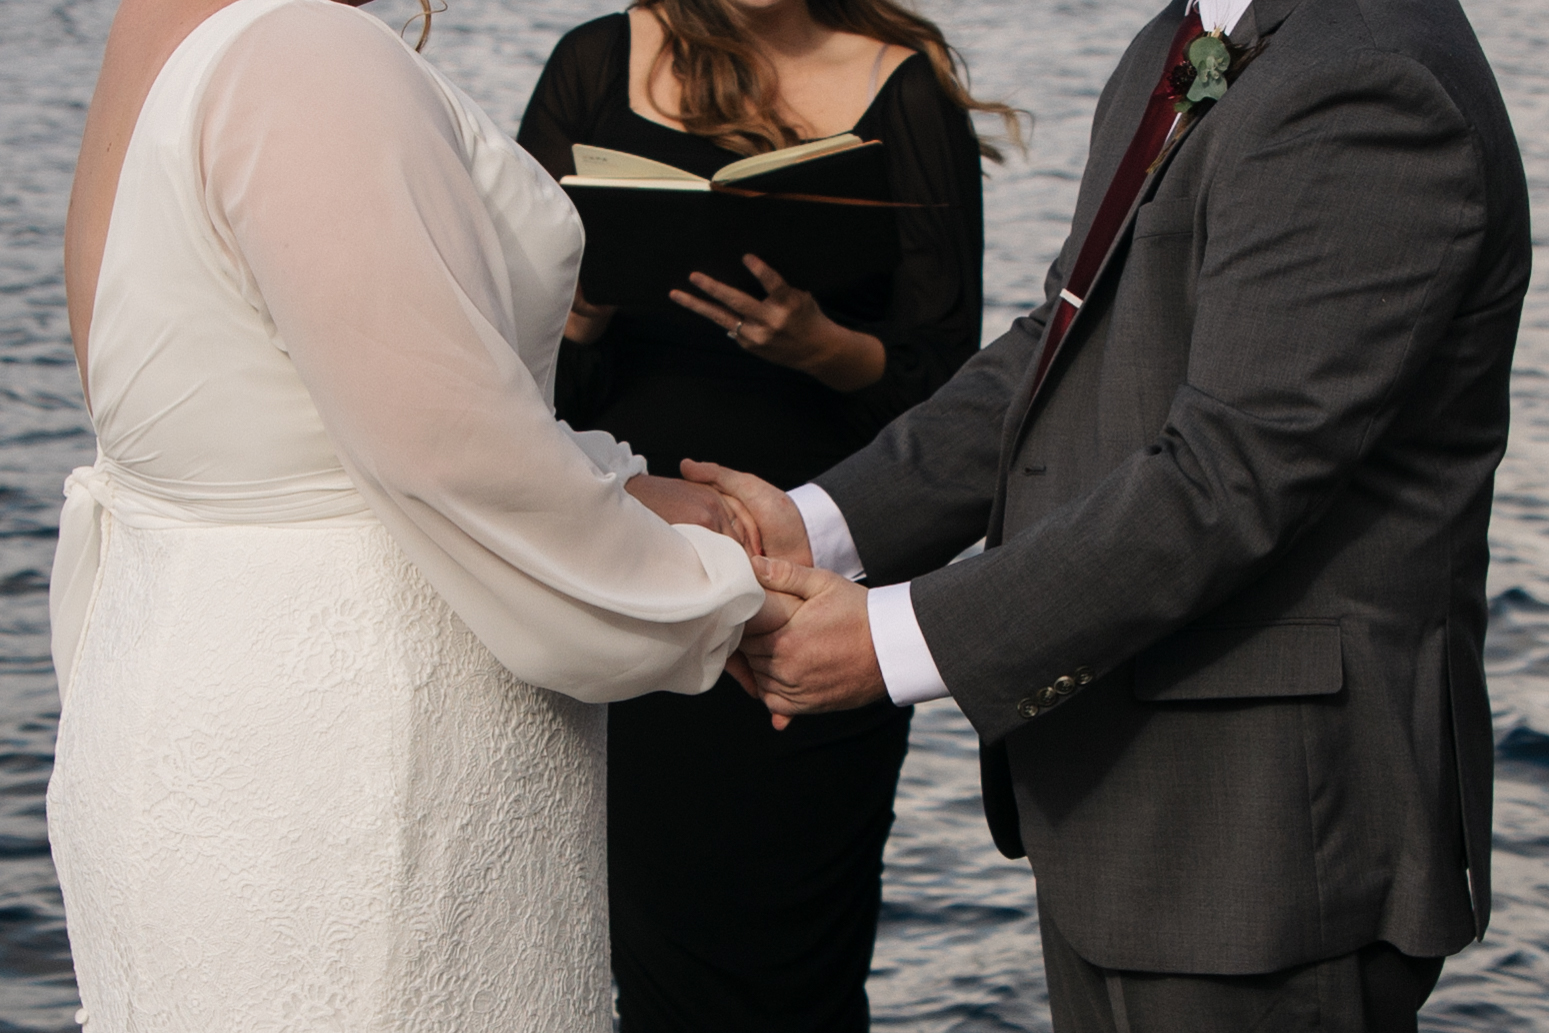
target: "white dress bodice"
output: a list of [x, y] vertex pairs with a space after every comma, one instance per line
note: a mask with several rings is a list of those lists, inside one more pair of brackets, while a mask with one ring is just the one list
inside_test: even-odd
[[668, 528], [621, 489], [645, 463], [604, 433], [577, 433], [552, 418], [553, 366], [583, 247], [578, 217], [557, 184], [462, 93], [371, 16], [328, 0], [238, 0], [198, 26], [168, 60], [147, 97], [124, 160], [93, 307], [87, 376], [101, 458], [72, 478], [54, 581], [55, 659], [65, 687], [90, 606], [102, 508], [130, 524], [380, 522], [454, 609], [518, 677], [592, 702], [658, 690], [698, 692], [712, 684], [761, 594], [736, 544], [695, 527]]

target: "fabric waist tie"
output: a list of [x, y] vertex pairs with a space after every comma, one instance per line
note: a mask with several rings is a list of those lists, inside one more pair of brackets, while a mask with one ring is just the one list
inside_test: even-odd
[[99, 453], [96, 465], [75, 468], [64, 482], [65, 502], [60, 515], [59, 537], [50, 578], [49, 603], [52, 654], [62, 701], [67, 697], [70, 679], [99, 586], [103, 556], [116, 522], [155, 528], [235, 525], [317, 527], [380, 525], [341, 470], [252, 485], [211, 485], [164, 483], [125, 471]]
[[61, 512], [58, 541], [49, 585], [49, 610], [51, 630], [51, 650], [62, 702], [67, 697], [69, 680], [100, 575], [102, 548], [108, 534], [112, 500], [112, 482], [106, 473], [96, 467], [77, 467], [65, 480], [64, 491], [66, 500]]

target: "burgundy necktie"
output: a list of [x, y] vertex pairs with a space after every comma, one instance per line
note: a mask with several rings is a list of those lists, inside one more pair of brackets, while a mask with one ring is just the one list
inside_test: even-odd
[[1196, 6], [1190, 10], [1175, 34], [1162, 74], [1150, 98], [1142, 120], [1106, 192], [1066, 282], [1046, 333], [1031, 393], [1036, 395], [1075, 315], [1093, 285], [1102, 262], [1119, 233], [1134, 202], [1146, 180], [1149, 169], [1162, 150], [1177, 116], [1174, 106], [1179, 94], [1173, 80], [1174, 69], [1184, 60], [1185, 47], [1204, 30]]

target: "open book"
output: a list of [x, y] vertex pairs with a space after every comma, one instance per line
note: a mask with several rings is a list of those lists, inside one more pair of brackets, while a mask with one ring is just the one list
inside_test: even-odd
[[[645, 189], [712, 190], [716, 185], [745, 187], [746, 182], [769, 173], [809, 163], [817, 159], [862, 147], [880, 149], [880, 142], [866, 143], [851, 133], [836, 136], [745, 158], [726, 165], [708, 179], [659, 161], [628, 153], [584, 144], [573, 144], [572, 150], [577, 173], [562, 180], [565, 185], [603, 186], [628, 186]], [[823, 162], [822, 172], [831, 180], [837, 163]], [[768, 181], [760, 178], [757, 183], [767, 189]], [[847, 168], [854, 162], [845, 162]]]
[[669, 289], [691, 290], [688, 274], [697, 270], [761, 298], [764, 292], [742, 263], [743, 254], [755, 254], [776, 269], [790, 284], [821, 295], [840, 291], [892, 269], [898, 261], [898, 237], [881, 143], [846, 134], [745, 158], [729, 164], [708, 179], [650, 158], [583, 144], [572, 145], [577, 173], [560, 180], [582, 217], [588, 235], [580, 282], [587, 300], [597, 304], [670, 305]]

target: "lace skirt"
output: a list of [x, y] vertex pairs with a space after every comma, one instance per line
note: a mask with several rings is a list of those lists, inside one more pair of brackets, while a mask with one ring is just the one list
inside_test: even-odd
[[610, 1028], [605, 859], [604, 710], [517, 682], [466, 629], [379, 526], [296, 528], [237, 526], [139, 530], [107, 520], [100, 579], [62, 717], [47, 810], [88, 1033], [252, 1031], [602, 1031]]

